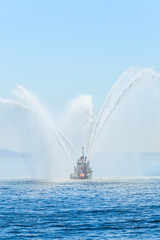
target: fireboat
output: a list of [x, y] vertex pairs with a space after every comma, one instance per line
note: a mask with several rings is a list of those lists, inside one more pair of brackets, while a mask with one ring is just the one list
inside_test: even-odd
[[89, 164], [89, 161], [87, 159], [87, 155], [85, 158], [84, 153], [84, 147], [82, 147], [82, 155], [77, 161], [77, 165], [78, 166], [74, 167], [74, 173], [71, 173], [70, 175], [70, 179], [92, 179], [92, 170]]

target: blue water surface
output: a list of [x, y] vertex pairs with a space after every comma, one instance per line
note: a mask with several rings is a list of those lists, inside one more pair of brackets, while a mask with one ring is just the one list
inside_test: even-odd
[[80, 181], [56, 182], [22, 181], [0, 181], [0, 239], [126, 239], [160, 239], [160, 179], [130, 179], [112, 180], [101, 181]]

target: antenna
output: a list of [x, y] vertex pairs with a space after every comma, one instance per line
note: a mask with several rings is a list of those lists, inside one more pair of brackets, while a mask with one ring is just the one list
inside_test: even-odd
[[84, 147], [82, 147], [82, 157], [84, 157]]

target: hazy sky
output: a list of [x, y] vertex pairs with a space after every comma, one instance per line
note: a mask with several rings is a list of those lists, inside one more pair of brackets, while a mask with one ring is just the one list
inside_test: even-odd
[[156, 71], [160, 71], [160, 13], [160, 0], [136, 0], [132, 1], [126, 0], [23, 0], [0, 0], [0, 97], [8, 98], [12, 96], [12, 90], [18, 84], [22, 85], [36, 94], [42, 101], [56, 112], [63, 110], [66, 103], [71, 100], [79, 94], [92, 94], [96, 112], [99, 109], [113, 83], [121, 74], [125, 70], [131, 66], [149, 67], [154, 66]]

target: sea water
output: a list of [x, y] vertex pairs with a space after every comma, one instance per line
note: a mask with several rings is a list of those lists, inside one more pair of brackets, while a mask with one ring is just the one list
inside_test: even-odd
[[0, 239], [126, 239], [160, 239], [160, 179], [142, 178], [140, 179], [110, 179], [106, 180], [78, 181], [47, 182], [33, 181], [0, 181]]

